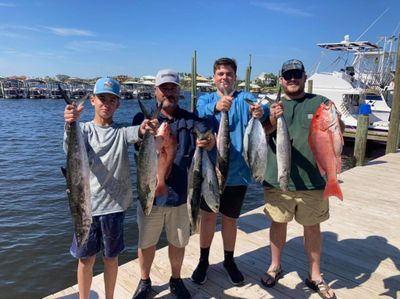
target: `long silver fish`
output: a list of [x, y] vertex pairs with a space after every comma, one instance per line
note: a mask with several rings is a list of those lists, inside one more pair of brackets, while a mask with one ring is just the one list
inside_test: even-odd
[[[197, 147], [196, 148], [188, 174], [188, 196], [187, 201], [188, 211], [193, 233], [198, 233], [200, 220], [200, 209], [201, 199], [203, 198], [208, 207], [215, 213], [217, 213], [219, 209], [220, 197], [217, 177], [215, 172], [215, 168], [209, 157], [207, 150]], [[211, 130], [203, 134], [195, 130], [197, 137], [200, 139], [206, 138], [208, 134], [211, 134]]]
[[[208, 151], [202, 148], [202, 157], [201, 161], [203, 182], [202, 183], [201, 189], [204, 200], [210, 209], [215, 213], [219, 212], [220, 199], [219, 186], [214, 164], [211, 162]], [[211, 132], [204, 134], [206, 135], [211, 133]]]
[[[285, 192], [288, 190], [288, 186], [289, 182], [291, 165], [291, 147], [290, 138], [287, 125], [283, 115], [277, 118], [276, 143], [276, 154], [278, 174], [278, 180], [281, 190]], [[276, 100], [276, 102], [280, 102], [281, 98], [281, 89], [279, 89]]]
[[[231, 142], [230, 140], [229, 117], [227, 111], [221, 111], [221, 117], [217, 137], [217, 151], [216, 168], [216, 172], [218, 180], [218, 184], [221, 195], [225, 188], [226, 183], [228, 176], [229, 169], [230, 147]], [[223, 90], [225, 95], [228, 95], [228, 93], [224, 88]]]
[[[67, 139], [67, 156], [66, 169], [62, 169], [67, 181], [67, 191], [74, 230], [78, 246], [81, 247], [86, 241], [89, 235], [90, 228], [92, 221], [92, 210], [91, 203], [90, 182], [89, 184], [90, 174], [89, 165], [87, 153], [83, 136], [80, 128], [79, 121], [71, 122], [66, 129]], [[84, 102], [87, 97], [87, 94], [78, 104], [69, 99], [65, 91], [59, 87], [62, 96], [67, 104], [78, 105]]]
[[[142, 139], [137, 159], [136, 161], [137, 165], [137, 184], [139, 197], [139, 201], [141, 205], [144, 214], [149, 215], [151, 211], [153, 204], [154, 200], [157, 181], [158, 155], [157, 153], [155, 136], [150, 133], [150, 131], [146, 131]], [[151, 117], [145, 108], [143, 104], [139, 100], [140, 107], [143, 113], [147, 119]], [[158, 110], [157, 108], [153, 117], [157, 117], [162, 105], [158, 105]]]
[[194, 234], [199, 232], [200, 222], [200, 210], [202, 187], [203, 178], [202, 171], [202, 148], [196, 147], [195, 151], [188, 174], [188, 191], [187, 204], [189, 216], [190, 221], [192, 229], [192, 233]]
[[[262, 182], [264, 178], [264, 174], [267, 164], [267, 149], [268, 151], [267, 141], [264, 129], [259, 119], [252, 117], [248, 123], [244, 134], [243, 145], [243, 154], [245, 161], [249, 167], [252, 173], [253, 178], [258, 182]], [[250, 99], [245, 101], [250, 105], [255, 104]]]

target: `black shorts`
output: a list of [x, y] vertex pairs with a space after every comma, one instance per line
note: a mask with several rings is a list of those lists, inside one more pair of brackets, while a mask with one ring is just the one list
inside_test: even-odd
[[[220, 199], [220, 205], [219, 212], [224, 215], [235, 219], [239, 218], [241, 210], [247, 189], [247, 186], [226, 186], [224, 191]], [[208, 206], [203, 198], [200, 206], [202, 210], [209, 212], [213, 212]]]

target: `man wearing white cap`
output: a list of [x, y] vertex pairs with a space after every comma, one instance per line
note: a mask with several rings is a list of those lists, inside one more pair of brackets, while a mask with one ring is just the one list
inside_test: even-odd
[[[139, 230], [138, 254], [141, 273], [141, 279], [133, 298], [138, 299], [148, 298], [151, 291], [150, 271], [161, 232], [165, 227], [169, 250], [169, 257], [171, 268], [171, 277], [169, 283], [170, 291], [179, 299], [192, 298], [181, 278], [181, 269], [184, 257], [185, 247], [188, 243], [190, 235], [190, 224], [187, 207], [188, 170], [190, 166], [196, 145], [209, 150], [215, 146], [215, 139], [213, 135], [203, 141], [196, 141], [194, 130], [196, 128], [203, 133], [207, 131], [208, 127], [205, 120], [201, 119], [194, 114], [179, 107], [180, 86], [178, 73], [170, 68], [158, 71], [155, 82], [155, 93], [158, 105], [163, 105], [157, 121], [161, 124], [168, 123], [172, 135], [177, 141], [175, 158], [172, 163], [170, 174], [166, 177], [167, 195], [155, 195], [153, 206], [149, 215], [145, 215], [139, 205], [137, 209], [137, 218]], [[133, 124], [140, 124], [144, 118], [143, 113], [138, 113], [133, 120]]]

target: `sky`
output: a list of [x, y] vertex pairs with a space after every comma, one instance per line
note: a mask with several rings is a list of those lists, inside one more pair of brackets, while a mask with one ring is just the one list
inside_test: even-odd
[[317, 43], [342, 41], [345, 35], [349, 35], [351, 41], [364, 40], [376, 42], [383, 36], [397, 35], [400, 30], [400, 0], [296, 0], [177, 0], [106, 1], [62, 0], [0, 0], [0, 76], [26, 75], [33, 77], [55, 76], [59, 73], [74, 77], [89, 78], [104, 76], [126, 75], [138, 77], [145, 75], [155, 75], [159, 69], [168, 68], [187, 73], [191, 72], [192, 58], [195, 50], [197, 55], [197, 73], [206, 76], [212, 76], [214, 60], [221, 57], [230, 57], [236, 59], [238, 66], [238, 78], [243, 80], [251, 54], [252, 79], [262, 72], [277, 74], [283, 62], [292, 58], [302, 59], [309, 74], [318, 65], [332, 65], [332, 53], [324, 53]]

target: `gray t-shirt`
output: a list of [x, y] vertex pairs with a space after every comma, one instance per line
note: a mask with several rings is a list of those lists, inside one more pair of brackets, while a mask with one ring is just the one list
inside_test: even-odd
[[[108, 126], [104, 126], [96, 125], [92, 121], [84, 123], [79, 123], [83, 134], [88, 155], [90, 170], [90, 182], [92, 205], [92, 215], [96, 216], [125, 211], [132, 204], [132, 187], [128, 157], [128, 145], [133, 144], [141, 140], [138, 135], [139, 131], [139, 126], [135, 126], [123, 127], [122, 125], [114, 123]], [[67, 153], [66, 133], [64, 133], [64, 149]]]

